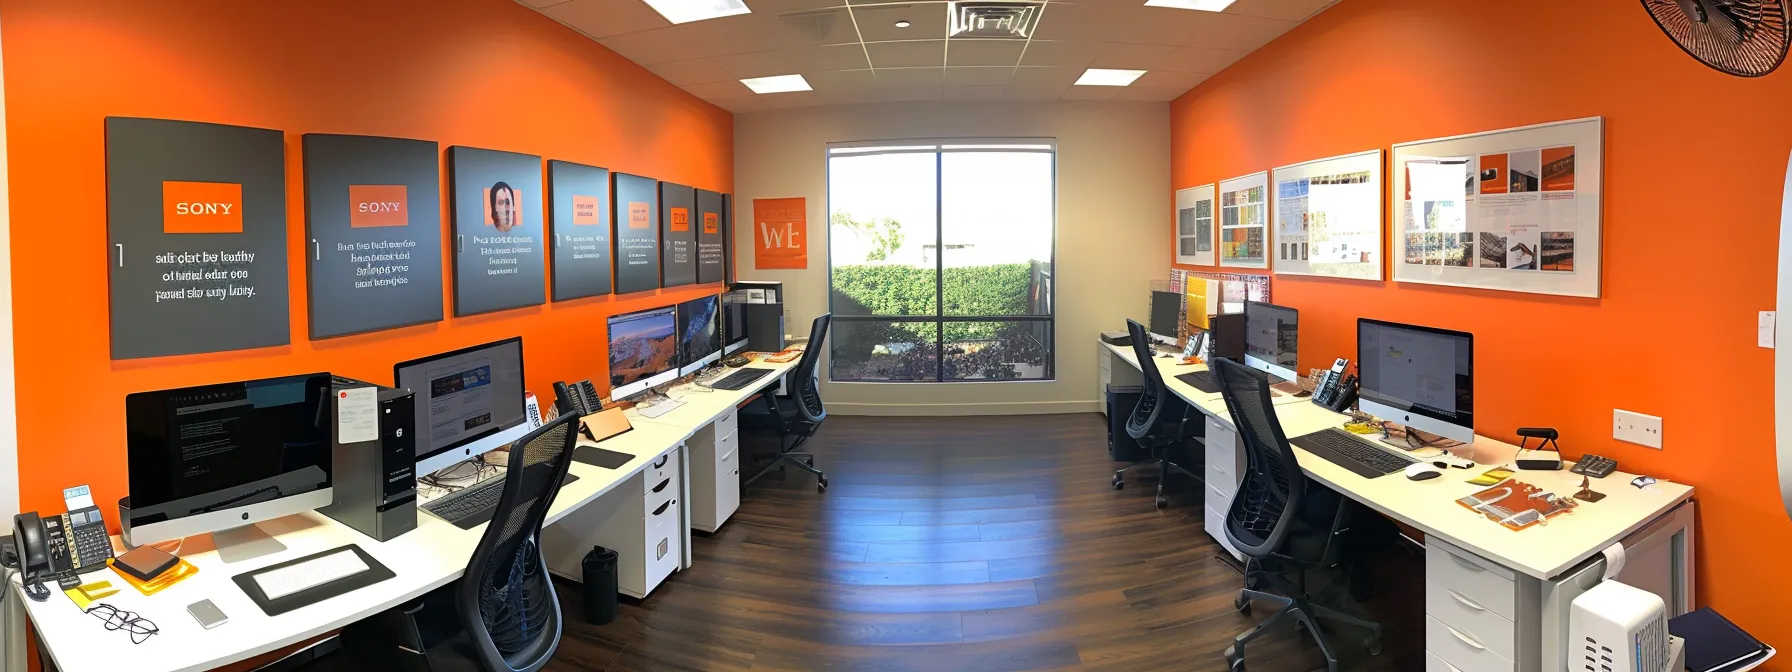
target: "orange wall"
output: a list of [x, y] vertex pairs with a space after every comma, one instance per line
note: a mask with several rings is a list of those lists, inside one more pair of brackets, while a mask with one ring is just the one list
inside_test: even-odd
[[[1317, 367], [1339, 355], [1354, 356], [1354, 321], [1359, 315], [1471, 331], [1477, 335], [1477, 423], [1480, 433], [1513, 442], [1518, 425], [1557, 426], [1569, 456], [1591, 451], [1618, 459], [1624, 469], [1693, 484], [1699, 505], [1697, 596], [1770, 643], [1792, 646], [1792, 621], [1786, 620], [1784, 586], [1786, 557], [1792, 553], [1792, 523], [1781, 506], [1775, 475], [1770, 351], [1755, 346], [1756, 312], [1774, 309], [1777, 225], [1792, 126], [1782, 122], [1792, 97], [1792, 66], [1759, 80], [1736, 78], [1708, 69], [1675, 47], [1634, 0], [1443, 2], [1435, 0], [1345, 0], [1172, 103], [1173, 187], [1184, 188], [1305, 160], [1389, 146], [1399, 142], [1597, 115], [1606, 117], [1603, 298], [1586, 300], [1394, 283], [1282, 278], [1273, 281], [1273, 299], [1301, 310], [1302, 368]], [[1664, 416], [1665, 452], [1613, 441], [1609, 430], [1614, 407]]]
[[[550, 404], [554, 379], [607, 379], [604, 317], [716, 292], [718, 286], [579, 300], [326, 341], [307, 341], [300, 133], [317, 132], [399, 136], [519, 152], [597, 165], [723, 192], [732, 192], [732, 115], [683, 92], [573, 31], [508, 0], [313, 0], [269, 3], [234, 0], [0, 0], [12, 203], [16, 338], [21, 508], [61, 510], [59, 488], [88, 481], [101, 503], [127, 494], [122, 398], [129, 392], [318, 370], [386, 382], [394, 362], [520, 334], [524, 337], [528, 388]], [[102, 118], [110, 115], [154, 117], [275, 128], [287, 132], [287, 159], [291, 346], [249, 351], [119, 362], [109, 361]], [[447, 275], [443, 301], [452, 315]]]

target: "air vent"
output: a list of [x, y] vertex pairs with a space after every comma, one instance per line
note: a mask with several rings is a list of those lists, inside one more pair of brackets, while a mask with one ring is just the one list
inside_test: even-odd
[[950, 4], [951, 20], [949, 36], [957, 38], [1001, 39], [1029, 39], [1038, 21], [1043, 3], [1035, 2], [954, 2]]

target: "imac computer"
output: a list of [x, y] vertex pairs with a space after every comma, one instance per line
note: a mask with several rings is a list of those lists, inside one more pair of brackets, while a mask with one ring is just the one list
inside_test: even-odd
[[328, 372], [130, 394], [125, 398], [130, 499], [126, 525], [130, 544], [141, 546], [210, 533], [224, 562], [236, 562], [279, 552], [286, 547], [257, 528], [256, 523], [329, 506], [333, 501], [331, 428], [336, 420], [330, 398], [332, 379]]
[[724, 345], [723, 355], [732, 355], [747, 348], [749, 343], [746, 292], [735, 291], [722, 295], [722, 333]]
[[1470, 333], [1367, 319], [1358, 320], [1358, 352], [1360, 409], [1366, 413], [1451, 440], [1469, 443], [1474, 441], [1473, 404], [1473, 337]]
[[679, 339], [679, 375], [689, 375], [719, 361], [721, 357], [721, 339], [718, 327], [719, 317], [718, 312], [719, 304], [717, 296], [707, 296], [677, 304], [676, 310]]
[[1173, 346], [1177, 344], [1179, 336], [1179, 322], [1181, 317], [1183, 297], [1176, 292], [1152, 290], [1148, 328], [1151, 340], [1163, 344]]
[[510, 444], [528, 434], [532, 428], [526, 415], [522, 342], [520, 336], [511, 338], [400, 363], [394, 366], [395, 386], [413, 391], [418, 430], [415, 474], [420, 477]]
[[609, 356], [611, 399], [617, 401], [640, 394], [654, 387], [677, 380], [679, 374], [679, 363], [676, 307], [666, 307], [612, 316], [608, 320]]
[[1276, 382], [1299, 380], [1297, 355], [1298, 335], [1298, 313], [1295, 309], [1262, 302], [1249, 301], [1244, 304], [1245, 340], [1244, 364], [1281, 380]]

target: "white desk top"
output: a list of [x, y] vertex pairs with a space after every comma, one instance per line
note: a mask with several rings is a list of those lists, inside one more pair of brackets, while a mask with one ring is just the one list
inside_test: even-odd
[[[1642, 527], [1692, 497], [1692, 487], [1661, 481], [1651, 493], [1628, 485], [1635, 475], [1619, 471], [1603, 479], [1593, 479], [1592, 489], [1608, 496], [1598, 503], [1581, 502], [1575, 511], [1552, 518], [1549, 523], [1514, 532], [1454, 502], [1485, 488], [1463, 482], [1493, 466], [1509, 466], [1518, 447], [1494, 439], [1477, 436], [1472, 457], [1480, 466], [1467, 470], [1449, 469], [1443, 477], [1416, 482], [1395, 474], [1369, 480], [1296, 446], [1295, 452], [1305, 474], [1383, 514], [1539, 580], [1553, 578]], [[1204, 393], [1174, 378], [1206, 367], [1179, 365], [1180, 360], [1153, 358], [1170, 391], [1207, 414], [1231, 426], [1232, 420], [1221, 395]], [[1275, 405], [1285, 435], [1291, 438], [1332, 427], [1341, 427], [1348, 417], [1307, 402]], [[1579, 490], [1581, 476], [1562, 471], [1519, 471], [1513, 477], [1566, 498]], [[1105, 344], [1109, 351], [1136, 368], [1138, 364], [1131, 349]], [[1458, 456], [1471, 457], [1465, 450], [1456, 449]]]
[[[261, 523], [261, 528], [289, 547], [285, 552], [232, 565], [223, 564], [208, 537], [191, 538], [178, 553], [197, 567], [200, 573], [155, 595], [144, 597], [109, 569], [86, 575], [88, 581], [109, 581], [121, 591], [98, 602], [134, 612], [156, 624], [160, 633], [135, 646], [127, 633], [106, 631], [98, 618], [83, 613], [50, 582], [51, 598], [42, 604], [25, 597], [15, 578], [12, 598], [23, 604], [46, 649], [63, 672], [116, 669], [123, 663], [143, 672], [195, 672], [227, 665], [322, 635], [419, 597], [462, 576], [486, 526], [465, 530], [419, 511], [417, 529], [383, 544], [314, 511]], [[715, 417], [705, 409], [731, 407], [777, 381], [793, 364], [759, 364], [754, 365], [780, 370], [739, 391], [713, 391], [658, 419], [631, 417], [634, 430], [595, 445], [633, 455], [634, 459], [615, 470], [574, 462], [569, 471], [580, 479], [562, 488], [551, 506], [546, 523], [551, 524], [598, 498], [667, 453]], [[231, 579], [240, 573], [353, 543], [357, 544], [397, 574], [392, 579], [272, 618], [264, 614]], [[186, 606], [208, 598], [225, 613], [230, 621], [207, 632], [186, 612]]]

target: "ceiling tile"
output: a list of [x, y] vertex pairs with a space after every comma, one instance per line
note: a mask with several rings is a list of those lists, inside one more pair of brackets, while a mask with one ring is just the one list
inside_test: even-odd
[[1238, 0], [1226, 9], [1226, 13], [1260, 17], [1289, 21], [1302, 21], [1339, 1], [1337, 0]]
[[1084, 42], [1040, 40], [1036, 38], [1027, 45], [1021, 63], [1030, 66], [1056, 66], [1074, 68], [1079, 70], [1086, 68], [1100, 50], [1099, 44]]
[[699, 58], [665, 63], [649, 66], [648, 70], [675, 85], [682, 86], [740, 79], [720, 66], [714, 58]]
[[1014, 40], [955, 40], [949, 40], [947, 47], [947, 66], [1013, 66], [1019, 63], [1023, 51], [1027, 46], [1026, 42]]
[[1177, 45], [1188, 44], [1185, 40], [1188, 33], [1219, 15], [1214, 13], [1143, 6], [1142, 1], [1137, 4], [1049, 4], [1042, 15], [1035, 39]]
[[778, 16], [747, 14], [625, 34], [599, 40], [601, 44], [640, 64], [649, 65], [678, 60], [790, 48], [856, 42], [856, 35], [844, 8], [805, 14], [796, 21], [790, 15]]
[[1096, 86], [1072, 86], [1060, 96], [1060, 100], [1099, 101], [1109, 101], [1115, 98], [1122, 87]]
[[1176, 50], [1175, 46], [1119, 43], [1108, 43], [1102, 45], [1100, 50], [1088, 67], [1101, 68], [1136, 69], [1148, 70], [1158, 66], [1156, 65]]
[[1208, 14], [1209, 18], [1182, 35], [1180, 40], [1168, 43], [1217, 49], [1252, 51], [1266, 44], [1294, 27], [1298, 23], [1228, 13]]
[[943, 86], [921, 86], [917, 87], [905, 86], [898, 86], [894, 87], [879, 87], [878, 100], [885, 102], [899, 102], [925, 100], [937, 100], [943, 98]]
[[569, 0], [519, 0], [522, 4], [536, 8], [542, 8], [558, 4], [569, 2]]
[[775, 50], [733, 55], [718, 59], [720, 65], [737, 79], [786, 74], [805, 74], [824, 71], [862, 69], [870, 67], [861, 45], [853, 44]]
[[1015, 68], [1011, 66], [999, 66], [985, 67], [946, 67], [944, 74], [944, 82], [950, 86], [993, 86], [1006, 85], [1011, 81]]
[[1003, 86], [953, 86], [949, 85], [943, 88], [943, 98], [947, 100], [1000, 100], [1005, 97], [1009, 87]]
[[1211, 74], [1205, 73], [1151, 70], [1134, 82], [1134, 86], [1173, 89], [1180, 91], [1186, 91], [1208, 78]]
[[1081, 69], [1038, 67], [1018, 67], [1010, 81], [1008, 99], [1015, 100], [1055, 100], [1067, 90], [1081, 73]]
[[671, 24], [640, 0], [573, 0], [556, 4], [548, 3], [541, 12], [595, 39], [667, 27]]
[[879, 88], [904, 87], [920, 87], [924, 86], [937, 87], [943, 85], [945, 68], [941, 67], [928, 67], [924, 68], [906, 68], [878, 69], [874, 71]]
[[838, 93], [867, 92], [874, 90], [878, 84], [874, 71], [867, 69], [859, 70], [837, 71], [806, 74], [805, 78], [811, 85], [814, 90], [826, 94]]
[[890, 68], [940, 66], [944, 66], [946, 46], [944, 40], [931, 40], [927, 41], [866, 43], [865, 48], [869, 54], [872, 68]]
[[825, 100], [814, 91], [758, 95], [729, 100], [723, 106], [734, 112], [747, 112], [815, 106], [825, 104]]
[[1214, 49], [1199, 47], [1180, 47], [1157, 64], [1156, 69], [1206, 73], [1219, 72], [1249, 53], [1241, 50], [1221, 49]]
[[1167, 102], [1175, 99], [1187, 91], [1184, 89], [1146, 87], [1135, 85], [1118, 89], [1113, 99], [1121, 101], [1134, 101]]
[[704, 100], [717, 101], [756, 95], [744, 85], [737, 81], [724, 81], [693, 85], [681, 87], [686, 91]]
[[[906, 40], [943, 39], [947, 37], [949, 15], [946, 3], [903, 3], [866, 6], [857, 4], [851, 9], [852, 17], [862, 38], [867, 42]], [[899, 28], [894, 25], [899, 21], [907, 21], [912, 24], [906, 28]]]
[[798, 11], [843, 6], [847, 4], [844, 0], [751, 0], [749, 7], [754, 13], [775, 15]]
[[861, 90], [835, 91], [823, 90], [818, 88], [816, 92], [828, 105], [850, 105], [881, 102], [880, 92], [875, 88], [866, 88]]

